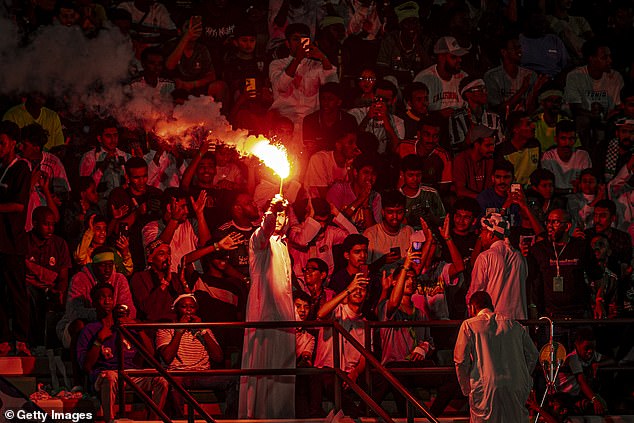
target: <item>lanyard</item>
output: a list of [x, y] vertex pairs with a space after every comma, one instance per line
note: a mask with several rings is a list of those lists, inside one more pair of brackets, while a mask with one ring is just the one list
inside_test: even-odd
[[553, 241], [553, 247], [556, 261], [556, 265], [557, 277], [560, 277], [560, 266], [559, 259], [565, 249], [568, 244], [568, 242], [565, 243], [565, 244], [559, 252], [560, 253], [557, 252], [555, 243]]

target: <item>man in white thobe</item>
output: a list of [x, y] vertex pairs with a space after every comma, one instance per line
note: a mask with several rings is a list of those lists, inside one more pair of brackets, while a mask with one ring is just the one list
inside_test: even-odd
[[467, 304], [473, 292], [484, 290], [491, 296], [496, 312], [510, 319], [527, 319], [526, 281], [528, 274], [528, 269], [526, 260], [518, 250], [511, 246], [508, 241], [509, 225], [506, 218], [497, 213], [491, 213], [481, 219], [482, 230], [480, 236], [483, 251], [477, 258], [474, 264], [470, 287], [466, 297]]
[[[284, 236], [288, 226], [286, 214], [287, 201], [277, 195], [273, 200], [260, 225], [251, 236], [249, 246], [249, 264], [252, 281], [246, 308], [246, 321], [295, 321], [295, 311], [292, 296], [291, 273], [291, 263]], [[251, 419], [294, 418], [295, 376], [241, 376], [238, 417]], [[242, 369], [278, 369], [295, 368], [295, 328], [275, 329], [263, 329], [245, 328]]]
[[478, 291], [471, 296], [468, 306], [471, 318], [464, 321], [460, 328], [454, 352], [454, 361], [459, 382], [463, 394], [469, 397], [471, 423], [489, 422], [494, 423], [527, 422], [529, 417], [525, 404], [531, 391], [533, 381], [530, 375], [535, 366], [539, 353], [525, 329], [517, 322], [494, 312], [491, 298], [485, 291]]

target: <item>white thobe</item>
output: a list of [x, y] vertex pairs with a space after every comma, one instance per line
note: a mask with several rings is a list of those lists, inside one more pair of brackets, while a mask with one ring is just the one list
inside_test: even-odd
[[539, 354], [527, 332], [520, 324], [484, 308], [474, 317], [466, 320], [461, 325], [454, 352], [454, 360], [458, 378], [463, 394], [469, 396], [471, 423], [490, 422], [508, 423], [528, 421], [528, 411], [525, 405], [532, 387], [531, 373], [536, 363]]
[[527, 319], [526, 281], [528, 274], [527, 262], [520, 252], [504, 241], [500, 240], [493, 243], [489, 249], [481, 253], [476, 259], [472, 273], [471, 284], [466, 297], [467, 304], [474, 291], [485, 291], [491, 296], [496, 313], [500, 314], [512, 319]]
[[[250, 243], [249, 265], [252, 281], [246, 308], [246, 321], [295, 321], [295, 312], [292, 297], [291, 272], [291, 262], [285, 242], [280, 236], [273, 235], [276, 221], [276, 213], [266, 212], [261, 225], [251, 236]], [[239, 418], [294, 418], [295, 376], [243, 376], [240, 381]], [[276, 369], [295, 368], [295, 329], [258, 329], [248, 328], [245, 330], [242, 363], [242, 369]]]

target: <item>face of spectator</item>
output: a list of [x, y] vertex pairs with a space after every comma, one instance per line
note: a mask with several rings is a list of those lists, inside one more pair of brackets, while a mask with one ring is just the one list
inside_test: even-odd
[[555, 141], [557, 145], [557, 152], [560, 158], [564, 161], [568, 161], [572, 156], [573, 150], [573, 146], [576, 141], [576, 133], [573, 131], [569, 132], [563, 132], [557, 133], [555, 137]]
[[280, 211], [282, 212], [278, 212], [276, 217], [275, 232], [276, 234], [281, 235], [285, 227], [288, 220], [287, 215], [285, 211]]
[[143, 65], [144, 75], [148, 77], [152, 77], [156, 78], [162, 73], [164, 65], [164, 60], [163, 56], [156, 54], [148, 54], [148, 57], [144, 60]]
[[170, 209], [171, 216], [183, 216], [179, 221], [180, 224], [187, 220], [187, 200], [184, 198], [171, 198]]
[[98, 314], [103, 315], [109, 315], [112, 313], [114, 306], [114, 295], [112, 290], [108, 288], [100, 288], [95, 294], [94, 302], [93, 306], [97, 309]]
[[611, 69], [612, 60], [611, 56], [611, 52], [609, 47], [604, 46], [598, 48], [597, 53], [593, 56], [588, 57], [588, 64], [591, 68], [599, 70], [603, 72], [609, 72]]
[[460, 234], [464, 234], [468, 233], [471, 229], [475, 218], [472, 212], [467, 210], [456, 210], [453, 216], [453, 229], [456, 233]]
[[558, 242], [562, 241], [569, 230], [571, 225], [567, 218], [561, 210], [554, 210], [549, 213], [546, 222], [546, 228], [548, 236], [549, 241], [554, 242]]
[[524, 117], [520, 119], [518, 124], [514, 129], [515, 136], [522, 140], [527, 140], [534, 137], [535, 125], [533, 121], [528, 117]]
[[138, 195], [142, 195], [147, 191], [148, 169], [147, 167], [142, 167], [138, 168], [131, 168], [127, 174], [129, 185], [133, 194]]
[[34, 229], [37, 236], [41, 239], [50, 239], [54, 232], [55, 223], [55, 219], [52, 213], [46, 213], [38, 219], [33, 221]]
[[309, 35], [297, 33], [290, 35], [290, 38], [285, 41], [289, 50], [290, 54], [294, 57], [297, 55], [298, 49], [303, 48], [302, 42], [302, 38], [310, 37]]
[[358, 78], [358, 86], [362, 92], [365, 94], [373, 92], [375, 87], [377, 78], [376, 73], [372, 70], [367, 69], [363, 70]]
[[336, 144], [338, 144], [341, 152], [343, 156], [346, 160], [350, 160], [356, 157], [361, 154], [361, 152], [357, 144], [357, 134], [346, 134], [343, 138], [339, 139]]
[[151, 257], [150, 262], [151, 267], [156, 271], [163, 273], [169, 271], [171, 263], [171, 249], [169, 245], [163, 244], [156, 248]]
[[492, 174], [493, 182], [493, 186], [494, 190], [499, 196], [506, 197], [508, 194], [513, 178], [512, 173], [506, 170], [498, 169]]
[[[458, 74], [461, 70], [461, 63], [462, 59], [461, 56], [454, 55], [449, 53], [444, 53], [439, 55], [439, 66], [442, 63], [445, 71], [451, 75]], [[440, 58], [441, 56], [445, 57], [441, 60]]]
[[558, 115], [561, 111], [563, 101], [562, 97], [556, 96], [550, 96], [546, 98], [541, 102], [544, 111], [552, 115]]
[[395, 232], [399, 230], [405, 216], [405, 208], [402, 206], [396, 206], [394, 207], [384, 207], [382, 211], [383, 223], [387, 226], [389, 230]]
[[382, 99], [388, 107], [388, 112], [392, 108], [394, 104], [396, 99], [394, 94], [391, 90], [379, 88], [375, 90], [375, 96]]
[[595, 195], [597, 192], [597, 178], [592, 175], [588, 174], [584, 174], [580, 179], [579, 187], [582, 193], [588, 195]]
[[349, 252], [344, 252], [344, 257], [348, 262], [350, 266], [355, 269], [359, 269], [362, 264], [367, 264], [368, 252], [368, 245], [361, 244], [357, 244], [352, 247]]
[[106, 222], [98, 222], [93, 225], [94, 230], [94, 234], [92, 244], [96, 246], [100, 246], [105, 244], [106, 240], [107, 232], [107, 226]]
[[240, 194], [237, 198], [233, 210], [233, 214], [238, 216], [243, 217], [251, 221], [257, 220], [259, 218], [259, 214], [256, 206], [251, 196], [247, 194]]
[[487, 104], [487, 95], [488, 91], [485, 85], [479, 85], [481, 86], [476, 86], [472, 88], [465, 92], [465, 97], [469, 104], [477, 106], [481, 106]]
[[618, 135], [620, 145], [629, 148], [633, 144], [634, 138], [634, 125], [628, 125], [622, 125], [617, 127], [617, 137]]
[[[625, 99], [622, 104], [625, 116], [630, 118], [634, 118], [634, 96], [630, 96]], [[634, 129], [630, 124], [630, 138], [634, 135], [632, 132]]]
[[418, 36], [420, 32], [420, 25], [419, 20], [414, 17], [410, 17], [412, 18], [407, 18], [403, 20], [400, 24], [401, 33], [409, 40], [415, 40]]
[[440, 128], [427, 125], [423, 125], [418, 131], [419, 137], [419, 144], [422, 150], [431, 152], [438, 144], [440, 139]]
[[178, 318], [187, 317], [191, 319], [191, 317], [195, 316], [198, 308], [196, 301], [190, 297], [184, 297], [175, 305], [174, 309]]
[[335, 94], [330, 92], [324, 92], [319, 94], [320, 109], [325, 112], [332, 112], [337, 111], [340, 107], [342, 103], [341, 99]]
[[340, 24], [334, 24], [330, 25], [324, 29], [324, 31], [330, 39], [342, 43], [346, 37], [346, 30], [344, 25], [339, 23]]
[[404, 289], [403, 293], [405, 296], [409, 296], [413, 295], [416, 291], [416, 286], [415, 282], [416, 274], [414, 270], [409, 269], [411, 270], [407, 270]]
[[409, 189], [414, 190], [419, 188], [421, 183], [422, 177], [422, 170], [407, 170], [403, 172], [404, 181], [404, 185]]
[[513, 64], [519, 65], [521, 63], [522, 53], [521, 45], [518, 39], [514, 39], [507, 41], [506, 47], [502, 51], [502, 58]]
[[583, 341], [575, 342], [575, 347], [577, 351], [579, 358], [584, 361], [589, 361], [592, 357], [594, 353], [596, 346], [596, 341], [584, 340]]
[[545, 180], [541, 180], [537, 186], [534, 186], [535, 191], [541, 195], [545, 200], [550, 200], [554, 193], [554, 184], [553, 180], [547, 179], [543, 179]]
[[480, 241], [483, 248], [483, 249], [487, 249], [491, 247], [491, 246], [495, 241], [500, 240], [493, 233], [493, 232], [487, 229], [483, 229], [480, 233]]
[[10, 156], [15, 150], [16, 142], [5, 134], [0, 134], [0, 160]]
[[61, 25], [69, 27], [76, 25], [80, 17], [79, 13], [75, 10], [71, 8], [72, 9], [64, 8], [60, 8], [59, 15], [58, 13], [57, 18]]
[[107, 282], [113, 274], [114, 270], [114, 261], [105, 261], [98, 263], [93, 263], [92, 268], [96, 279], [100, 282]]
[[239, 52], [246, 55], [250, 55], [254, 53], [256, 45], [256, 36], [241, 36], [236, 39], [235, 44], [236, 47]]
[[104, 150], [110, 153], [114, 153], [116, 150], [118, 145], [119, 135], [117, 128], [105, 128], [102, 133], [102, 134], [98, 136], [98, 140]]
[[304, 272], [304, 280], [309, 291], [314, 297], [322, 289], [323, 283], [326, 278], [327, 274], [320, 271], [316, 263], [309, 261], [306, 265]]
[[364, 285], [364, 287], [359, 287], [353, 290], [349, 296], [348, 299], [349, 303], [353, 305], [358, 306], [362, 305], [367, 295], [367, 289]]
[[296, 298], [294, 301], [295, 308], [299, 319], [303, 321], [307, 319], [310, 310], [310, 306], [308, 302], [300, 298]]
[[83, 200], [89, 203], [90, 204], [97, 204], [99, 199], [99, 197], [96, 188], [96, 184], [92, 183], [87, 187], [87, 188], [81, 195]]
[[213, 159], [207, 158], [202, 158], [199, 162], [196, 172], [198, 182], [204, 186], [207, 186], [212, 184], [217, 172], [216, 169], [216, 163]]
[[615, 220], [616, 216], [612, 216], [610, 212], [607, 208], [599, 207], [595, 207], [593, 216], [593, 220], [596, 232], [601, 233], [607, 231]]
[[481, 157], [485, 159], [489, 159], [493, 158], [495, 147], [494, 137], [488, 137], [481, 140], [481, 142], [477, 142], [473, 145], [476, 150], [477, 154]]
[[610, 255], [610, 251], [609, 242], [602, 236], [594, 236], [591, 241], [591, 247], [597, 260], [600, 262], [605, 262]]
[[374, 186], [377, 178], [377, 174], [375, 168], [372, 166], [365, 166], [360, 169], [354, 171], [354, 178], [357, 185], [362, 186], [371, 185], [369, 186]]
[[411, 98], [408, 103], [414, 113], [420, 116], [427, 114], [429, 102], [429, 94], [427, 90], [421, 90], [423, 89], [414, 91], [411, 95]]
[[41, 152], [42, 150], [40, 147], [32, 143], [27, 140], [23, 140], [19, 145], [19, 149], [22, 156], [23, 157], [28, 160], [39, 160], [42, 156]]

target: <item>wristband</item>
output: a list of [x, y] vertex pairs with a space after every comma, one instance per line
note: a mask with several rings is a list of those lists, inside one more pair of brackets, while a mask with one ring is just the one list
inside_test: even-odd
[[213, 245], [215, 251], [219, 251], [220, 249], [219, 244], [216, 242], [214, 242]]
[[354, 212], [358, 209], [357, 208], [353, 206], [348, 206], [351, 211]]

